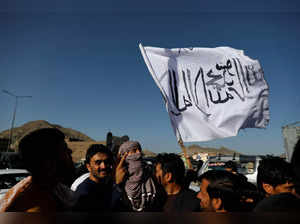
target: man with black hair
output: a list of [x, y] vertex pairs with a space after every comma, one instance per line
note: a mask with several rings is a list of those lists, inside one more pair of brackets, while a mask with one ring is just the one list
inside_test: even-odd
[[253, 211], [258, 202], [262, 200], [262, 196], [258, 191], [256, 185], [247, 181], [247, 182], [242, 181], [239, 188], [240, 188], [240, 192], [242, 207], [242, 211], [247, 212]]
[[264, 212], [285, 211], [283, 212], [300, 211], [300, 200], [295, 195], [295, 188], [294, 184], [295, 180], [295, 176], [292, 165], [281, 158], [272, 156], [269, 156], [261, 160], [258, 168], [257, 183], [258, 188], [262, 194], [264, 194], [265, 198], [257, 204], [254, 210], [256, 212]]
[[42, 128], [34, 131], [22, 138], [19, 144], [19, 152], [24, 163], [26, 169], [30, 172], [31, 176], [25, 178], [8, 191], [0, 203], [0, 211], [23, 212], [49, 212], [66, 211], [70, 210], [76, 202], [76, 198], [73, 193], [66, 185], [70, 184], [72, 175], [74, 171], [74, 167], [71, 155], [72, 151], [67, 146], [65, 140], [65, 136], [60, 130], [53, 128]]
[[199, 179], [201, 182], [200, 191], [196, 196], [201, 200], [200, 204], [203, 211], [212, 212], [231, 212], [242, 211], [241, 202], [241, 197], [239, 193], [239, 189], [240, 179], [235, 175], [227, 171], [221, 170], [210, 170], [200, 176]]
[[253, 210], [253, 209], [261, 199], [261, 197], [255, 185], [247, 181], [247, 177], [242, 174], [238, 172], [238, 166], [236, 162], [231, 160], [230, 160], [226, 162], [225, 163], [224, 167], [226, 171], [230, 172], [236, 175], [240, 178], [240, 191], [242, 206], [243, 211], [247, 211], [248, 212]]
[[257, 186], [259, 191], [266, 197], [282, 193], [292, 193], [294, 186], [293, 180], [294, 176], [293, 170], [291, 164], [279, 157], [268, 156], [262, 159], [259, 164], [258, 168], [257, 181]]
[[156, 158], [155, 170], [155, 174], [158, 181], [163, 187], [167, 195], [164, 205], [163, 210], [165, 212], [185, 212], [189, 211], [191, 212], [200, 210], [200, 201], [196, 198], [196, 192], [189, 189], [185, 189], [183, 185], [185, 176], [185, 169], [184, 164], [181, 158], [177, 155], [172, 153], [168, 154], [164, 153], [162, 154], [158, 154]]
[[79, 211], [99, 211], [97, 212], [106, 211], [110, 211], [111, 207], [113, 187], [113, 159], [112, 152], [103, 145], [101, 144], [92, 144], [88, 149], [86, 155], [86, 166], [89, 171], [89, 177], [82, 182], [76, 189], [76, 193], [78, 197], [78, 202], [74, 209], [74, 210]]

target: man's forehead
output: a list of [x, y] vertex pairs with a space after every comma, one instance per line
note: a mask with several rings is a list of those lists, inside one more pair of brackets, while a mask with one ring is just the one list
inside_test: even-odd
[[91, 160], [95, 160], [93, 161], [98, 160], [103, 160], [109, 158], [109, 156], [105, 153], [98, 152], [97, 154], [96, 152], [96, 154], [92, 156]]

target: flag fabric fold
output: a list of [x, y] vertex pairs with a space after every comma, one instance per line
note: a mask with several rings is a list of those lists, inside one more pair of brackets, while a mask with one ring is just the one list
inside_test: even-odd
[[239, 129], [252, 128], [264, 128], [268, 125], [269, 119], [269, 108], [268, 101], [269, 89], [264, 77], [263, 70], [258, 60], [254, 60], [245, 55], [243, 51], [228, 47], [206, 48], [182, 48], [170, 49], [150, 47], [143, 47], [140, 43], [140, 49], [146, 64], [156, 84], [159, 88], [163, 96], [168, 114], [177, 139], [185, 142], [204, 141], [234, 136], [237, 136]]

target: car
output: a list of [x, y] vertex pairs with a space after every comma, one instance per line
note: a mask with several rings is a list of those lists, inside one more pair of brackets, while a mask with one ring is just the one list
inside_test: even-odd
[[238, 167], [238, 173], [240, 173], [246, 176], [249, 182], [252, 183], [256, 185], [257, 171], [257, 167], [258, 169], [259, 162], [262, 158], [262, 156], [258, 155], [219, 155], [215, 156], [209, 156], [207, 160], [203, 164], [201, 168], [198, 173], [198, 177], [199, 176], [209, 170], [224, 170], [225, 168], [224, 169], [225, 162], [229, 161], [233, 161], [237, 163]]
[[0, 169], [0, 199], [3, 197], [8, 190], [20, 181], [30, 175], [30, 174], [27, 170], [23, 169]]

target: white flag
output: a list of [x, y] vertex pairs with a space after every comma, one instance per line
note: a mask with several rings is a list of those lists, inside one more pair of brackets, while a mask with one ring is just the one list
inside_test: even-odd
[[140, 43], [140, 49], [146, 64], [152, 76], [163, 95], [170, 118], [172, 126], [175, 132], [177, 139], [185, 142], [202, 141], [206, 141], [221, 138], [236, 136], [240, 129], [249, 128], [265, 128], [269, 122], [268, 87], [264, 77], [263, 71], [258, 60], [254, 60], [245, 55], [242, 50], [237, 50], [229, 47], [207, 48], [185, 48], [169, 49], [150, 47], [143, 47]]

